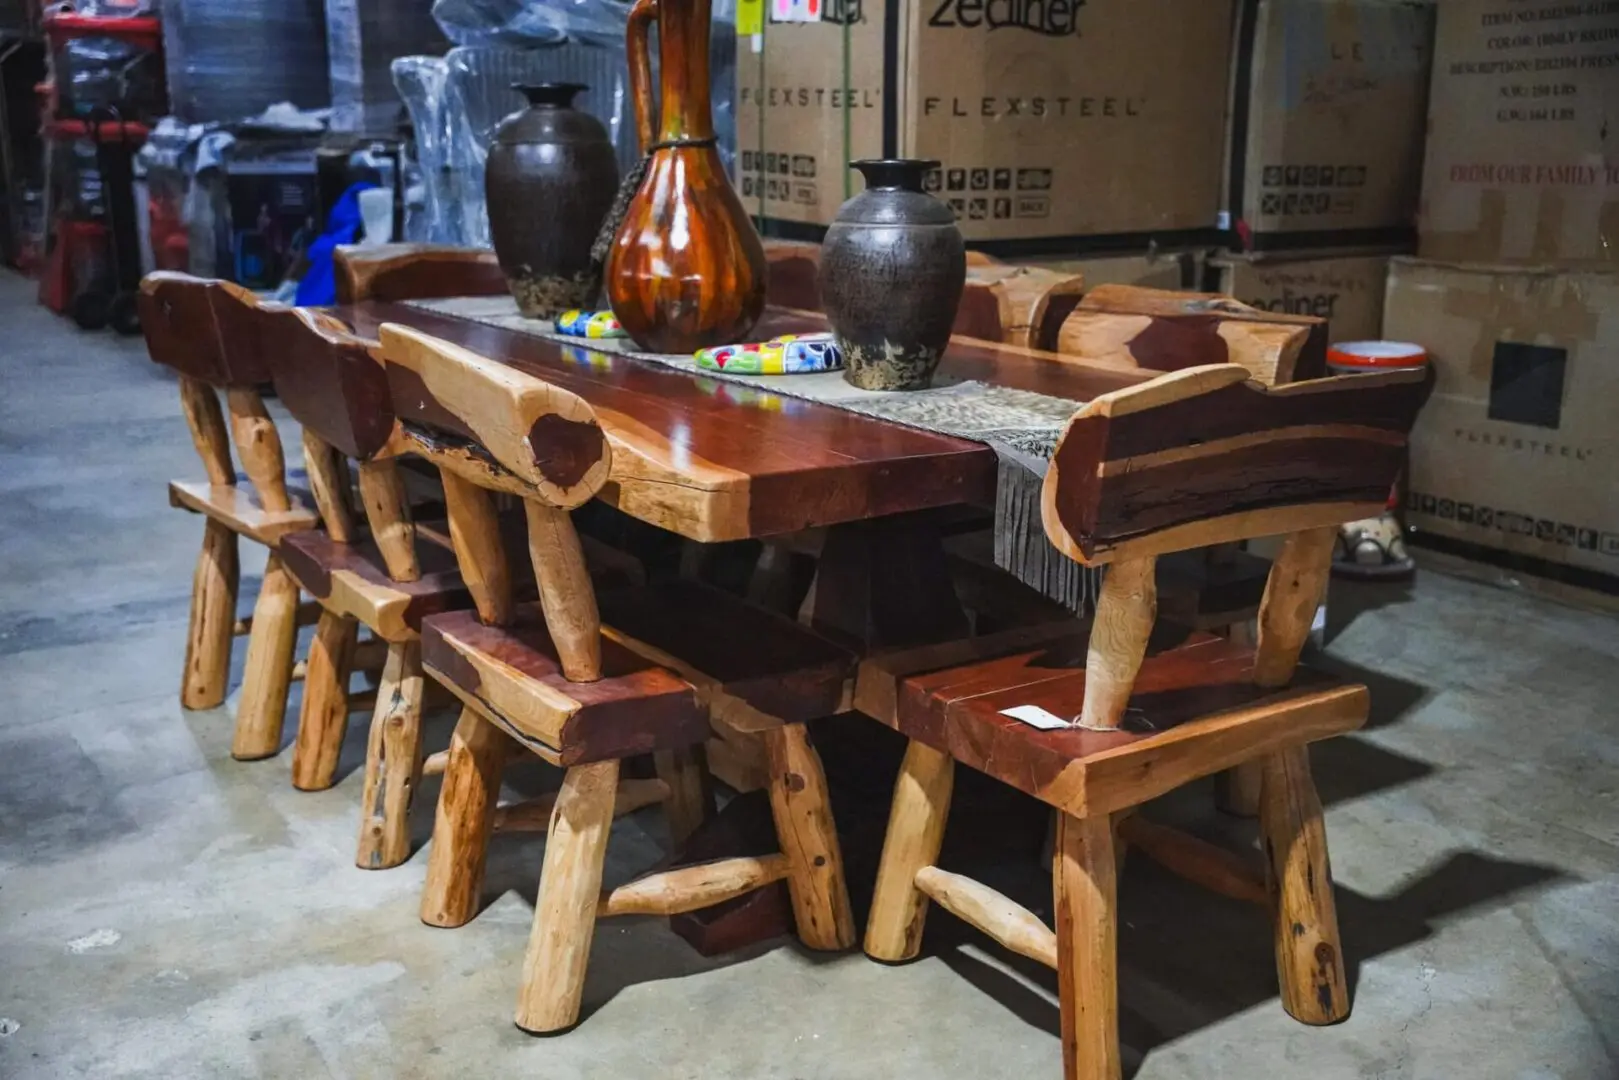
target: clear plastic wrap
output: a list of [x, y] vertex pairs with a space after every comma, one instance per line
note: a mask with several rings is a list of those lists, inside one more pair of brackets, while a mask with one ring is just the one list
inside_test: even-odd
[[172, 114], [187, 123], [228, 122], [255, 115], [274, 103], [288, 101], [304, 109], [321, 109], [331, 102], [323, 0], [162, 0], [163, 38]]
[[466, 243], [462, 233], [459, 200], [460, 180], [452, 165], [445, 97], [447, 65], [443, 57], [409, 56], [394, 59], [391, 69], [394, 85], [407, 110], [414, 132], [415, 167], [406, 183], [404, 239], [411, 242], [462, 245]]
[[391, 65], [395, 57], [442, 52], [448, 45], [425, 0], [326, 0], [325, 11], [332, 113], [332, 130], [368, 136], [393, 136], [406, 115], [392, 80]]
[[607, 46], [622, 45], [629, 4], [618, 0], [435, 0], [432, 13], [445, 33], [455, 44], [466, 46], [501, 45], [522, 47], [551, 44], [569, 39]]
[[[621, 66], [612, 74], [621, 82], [626, 78], [624, 35], [630, 4], [621, 0], [435, 0], [432, 12], [446, 35], [460, 47], [552, 48], [562, 41], [594, 45], [617, 55]], [[736, 141], [735, 106], [736, 0], [712, 0], [710, 50], [711, 100], [720, 149], [728, 168], [733, 164]], [[620, 147], [621, 166], [626, 163], [623, 138], [613, 129], [615, 144]], [[599, 81], [587, 77], [575, 79], [596, 87]], [[606, 121], [607, 117], [587, 102], [586, 107]], [[626, 121], [633, 129], [633, 118]]]

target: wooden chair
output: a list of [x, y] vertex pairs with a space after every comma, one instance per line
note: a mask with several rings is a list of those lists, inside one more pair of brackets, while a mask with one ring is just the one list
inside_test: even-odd
[[[393, 386], [431, 404], [432, 428], [401, 425], [405, 441], [442, 471], [454, 546], [477, 609], [425, 619], [422, 646], [425, 669], [465, 704], [448, 755], [420, 914], [431, 926], [461, 926], [476, 913], [489, 835], [497, 820], [549, 818], [548, 840], [515, 1021], [527, 1031], [556, 1032], [576, 1022], [595, 920], [602, 914], [677, 914], [704, 908], [786, 879], [800, 937], [812, 949], [842, 949], [854, 943], [854, 929], [821, 765], [802, 724], [847, 704], [854, 658], [796, 625], [686, 581], [597, 597], [587, 576], [569, 511], [590, 500], [608, 479], [612, 451], [589, 406], [566, 390], [403, 327], [384, 325], [379, 345]], [[623, 758], [652, 752], [676, 844], [705, 818], [709, 801], [700, 747], [715, 716], [761, 733], [771, 758], [770, 797], [781, 851], [764, 857], [727, 859], [655, 873], [601, 895], [605, 847], [614, 814], [647, 803], [647, 785], [619, 778]], [[523, 501], [538, 604], [513, 603], [511, 572], [493, 525], [492, 492], [514, 493]], [[502, 763], [520, 749], [566, 769], [560, 792], [536, 810], [496, 808]]]
[[[371, 723], [356, 864], [368, 870], [396, 866], [410, 856], [409, 807], [421, 775], [442, 769], [442, 755], [424, 762], [420, 728], [424, 688], [419, 639], [420, 621], [428, 614], [471, 605], [445, 533], [415, 524], [392, 439], [396, 427], [384, 366], [335, 319], [297, 308], [262, 308], [256, 326], [280, 400], [303, 426], [304, 454], [313, 492], [326, 527], [286, 537], [280, 550], [286, 567], [322, 608], [310, 654], [292, 762], [293, 786], [304, 791], [321, 790], [332, 786], [351, 711], [357, 703], [348, 692], [359, 628], [363, 626], [388, 649]], [[350, 501], [349, 459], [357, 463], [365, 529], [357, 527]], [[279, 746], [281, 715], [267, 716], [259, 741], [265, 747]]]
[[[930, 900], [965, 919], [1008, 948], [1057, 969], [1065, 1078], [1116, 1080], [1120, 1076], [1115, 969], [1115, 834], [1217, 890], [1269, 906], [1284, 1008], [1303, 1022], [1322, 1025], [1343, 1019], [1349, 1010], [1320, 805], [1311, 778], [1306, 744], [1360, 727], [1367, 714], [1367, 690], [1296, 666], [1328, 574], [1336, 525], [1383, 505], [1422, 394], [1416, 381], [1404, 376], [1335, 379], [1271, 390], [1248, 381], [1244, 367], [1223, 365], [1193, 369], [1101, 397], [1080, 409], [1067, 428], [1044, 485], [1043, 519], [1052, 542], [1070, 558], [1109, 568], [1092, 625], [1042, 627], [868, 660], [861, 668], [855, 706], [910, 738], [895, 794], [865, 944], [867, 954], [890, 963], [916, 957]], [[958, 761], [1045, 801], [1059, 812], [1053, 868], [1055, 930], [1005, 895], [937, 865]], [[1154, 561], [1167, 552], [1276, 533], [1288, 534], [1266, 588], [1254, 649], [1201, 633], [1148, 648], [1155, 621]], [[1265, 869], [1256, 873], [1238, 856], [1129, 815], [1142, 803], [1188, 782], [1249, 761], [1260, 762]], [[1035, 705], [1076, 726], [1042, 731], [1001, 712]]]
[[[952, 333], [1026, 347], [1051, 349], [1058, 328], [1079, 300], [1083, 281], [1080, 275], [1033, 267], [1008, 266], [978, 252], [968, 252], [967, 279]], [[818, 283], [819, 244], [769, 239], [765, 244], [768, 267], [767, 297], [770, 304], [818, 312], [822, 307]]]
[[476, 295], [502, 295], [509, 290], [493, 251], [444, 245], [396, 243], [377, 245], [347, 245], [338, 247], [333, 255], [338, 302], [346, 304], [367, 300], [394, 301]]
[[[207, 477], [206, 481], [170, 481], [170, 504], [205, 516], [205, 532], [194, 578], [180, 703], [188, 709], [213, 708], [225, 699], [236, 618], [239, 536], [264, 545], [270, 552], [253, 616], [233, 754], [245, 759], [264, 755], [266, 749], [246, 736], [285, 709], [298, 617], [298, 589], [278, 554], [282, 538], [317, 526], [320, 519], [303, 492], [289, 488], [280, 438], [257, 389], [271, 379], [253, 339], [236, 331], [260, 307], [252, 293], [234, 284], [162, 271], [144, 278], [139, 295], [140, 319], [152, 359], [178, 372], [182, 407]], [[240, 484], [230, 453], [233, 440], [248, 483]], [[217, 391], [223, 389], [232, 432], [228, 440]]]

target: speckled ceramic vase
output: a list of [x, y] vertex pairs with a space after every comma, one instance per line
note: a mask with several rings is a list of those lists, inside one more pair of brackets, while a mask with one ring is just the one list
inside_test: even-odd
[[826, 236], [821, 253], [819, 283], [824, 311], [845, 357], [844, 378], [857, 387], [876, 390], [916, 390], [928, 387], [948, 342], [965, 281], [965, 247], [950, 207], [923, 192], [924, 177], [939, 162], [900, 159], [852, 161], [865, 178], [867, 189], [843, 205]]
[[601, 267], [591, 259], [591, 247], [612, 203], [619, 181], [617, 158], [605, 127], [595, 117], [572, 107], [573, 98], [587, 87], [571, 83], [543, 83], [516, 87], [528, 100], [530, 106], [502, 121], [490, 149], [486, 167], [486, 194], [492, 244], [513, 295], [525, 317], [550, 319], [569, 309], [594, 307], [601, 290]]

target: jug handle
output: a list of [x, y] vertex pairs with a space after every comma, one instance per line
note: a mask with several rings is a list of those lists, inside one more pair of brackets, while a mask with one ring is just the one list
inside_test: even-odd
[[629, 64], [630, 86], [636, 119], [637, 133], [642, 154], [650, 153], [654, 138], [654, 106], [651, 83], [651, 68], [648, 35], [649, 24], [659, 18], [658, 0], [636, 0], [628, 16], [626, 32], [626, 42]]

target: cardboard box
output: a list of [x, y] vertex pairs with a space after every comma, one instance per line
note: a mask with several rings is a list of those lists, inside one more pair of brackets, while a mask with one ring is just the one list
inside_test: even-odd
[[1614, 402], [1619, 399], [1619, 273], [1459, 265], [1400, 258], [1392, 260], [1386, 308], [1385, 337], [1416, 342], [1430, 351], [1437, 383], [1413, 433], [1408, 516], [1420, 539], [1469, 558], [1510, 556], [1519, 570], [1609, 592], [1619, 592], [1619, 428], [1614, 425]]
[[1619, 5], [1611, 2], [1550, 4], [1495, 0], [1444, 0], [1439, 11], [1421, 215], [1419, 255], [1453, 261], [1619, 264]]
[[896, 156], [939, 159], [944, 166], [930, 182], [956, 208], [967, 240], [1060, 239], [1157, 231], [1213, 229], [1219, 207], [1222, 137], [1234, 0], [888, 0], [832, 0], [814, 22], [765, 22], [762, 34], [738, 35], [738, 187], [748, 208], [766, 219], [824, 226], [863, 184], [845, 165], [850, 159]]
[[1085, 290], [1106, 284], [1121, 284], [1172, 290], [1191, 288], [1193, 273], [1193, 252], [1170, 252], [1129, 255], [1076, 256], [1056, 258], [1025, 258], [1017, 260], [1022, 264], [1082, 275]]
[[1328, 319], [1328, 342], [1370, 340], [1382, 338], [1384, 298], [1390, 258], [1378, 254], [1287, 259], [1228, 256], [1210, 260], [1214, 276], [1209, 290], [1226, 294], [1259, 309]]
[[1434, 21], [1432, 0], [1244, 0], [1235, 71], [1230, 133], [1228, 205], [1239, 237], [1251, 250], [1411, 242], [1417, 210]]

